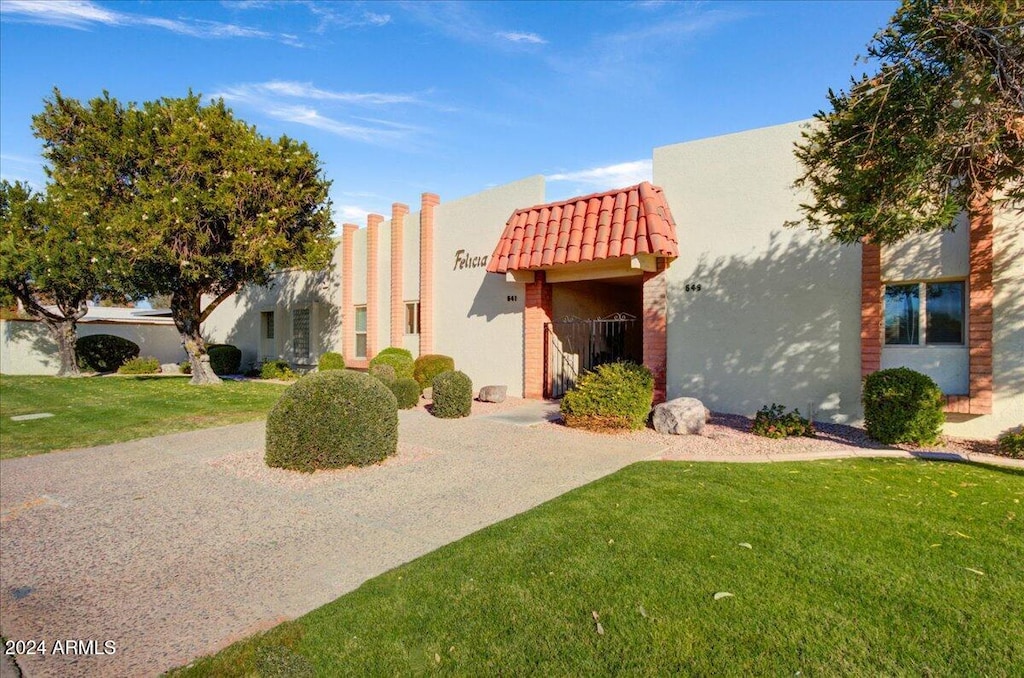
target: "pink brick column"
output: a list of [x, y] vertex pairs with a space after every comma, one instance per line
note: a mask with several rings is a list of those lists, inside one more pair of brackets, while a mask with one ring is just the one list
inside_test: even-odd
[[862, 378], [880, 369], [883, 332], [883, 312], [881, 270], [881, 246], [864, 242], [862, 246], [861, 277], [861, 325], [860, 338]]
[[644, 273], [643, 281], [643, 363], [653, 373], [655, 382], [653, 402], [657, 404], [666, 400], [667, 356], [667, 276], [665, 272], [668, 266], [668, 260], [658, 257], [656, 271]]
[[397, 347], [403, 347], [404, 341], [404, 329], [403, 268], [403, 243], [404, 217], [409, 211], [408, 206], [395, 202], [392, 206], [391, 233], [391, 257], [390, 266], [391, 278], [390, 301], [390, 345]]
[[420, 230], [420, 321], [419, 355], [434, 353], [434, 290], [433, 290], [435, 209], [440, 202], [439, 195], [424, 192], [421, 197]]
[[383, 219], [383, 215], [369, 214], [367, 218], [367, 265], [366, 270], [367, 284], [367, 339], [366, 343], [367, 359], [372, 359], [378, 351], [378, 250], [378, 229]]
[[545, 396], [545, 367], [544, 363], [545, 345], [544, 326], [552, 320], [552, 286], [546, 282], [544, 272], [535, 272], [535, 282], [525, 284], [525, 307], [523, 317], [524, 351], [524, 398], [541, 399]]
[[354, 236], [359, 227], [354, 224], [343, 224], [342, 241], [342, 297], [341, 301], [342, 309], [342, 350], [345, 360], [350, 363], [355, 359], [355, 315], [353, 299]]
[[970, 264], [969, 283], [969, 315], [968, 324], [970, 415], [992, 414], [993, 388], [992, 341], [993, 306], [993, 223], [992, 193], [973, 196], [970, 206], [969, 260]]

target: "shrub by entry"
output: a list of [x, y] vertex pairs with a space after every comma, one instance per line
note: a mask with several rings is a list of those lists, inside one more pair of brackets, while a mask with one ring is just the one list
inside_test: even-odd
[[770, 406], [765, 406], [756, 414], [752, 426], [752, 433], [761, 436], [776, 439], [794, 436], [814, 437], [815, 433], [813, 425], [808, 419], [801, 416], [798, 409], [786, 413], [784, 406], [774, 403]]
[[378, 462], [397, 451], [397, 405], [395, 395], [379, 381], [365, 374], [341, 369], [308, 374], [287, 388], [268, 416], [266, 430], [266, 463], [270, 466], [309, 472], [319, 469], [341, 468], [352, 465], [362, 466]]
[[238, 374], [240, 370], [242, 354], [241, 350], [232, 345], [222, 344], [212, 344], [207, 347], [207, 354], [209, 355], [211, 368], [217, 376]]
[[906, 443], [921, 445], [936, 443], [944, 420], [942, 392], [931, 378], [908, 368], [901, 367], [874, 372], [865, 378], [862, 398], [866, 431], [870, 437], [885, 444]]
[[441, 418], [455, 418], [466, 417], [471, 413], [473, 393], [473, 387], [470, 378], [460, 371], [446, 371], [436, 376], [432, 382], [432, 415]]
[[410, 409], [414, 407], [418, 404], [421, 394], [421, 390], [418, 382], [413, 379], [403, 378], [392, 381], [387, 384], [390, 389], [396, 397], [399, 409]]
[[377, 364], [369, 366], [368, 373], [369, 375], [379, 380], [387, 385], [394, 383], [398, 379], [395, 368], [388, 364]]
[[149, 356], [143, 357], [136, 357], [129, 360], [119, 367], [117, 371], [118, 374], [136, 375], [143, 374], [152, 374], [161, 372], [161, 365], [157, 358]]
[[454, 359], [448, 356], [439, 354], [426, 354], [418, 357], [414, 362], [413, 377], [420, 385], [422, 389], [431, 386], [434, 377], [446, 371], [455, 371], [455, 365]]
[[377, 354], [369, 363], [370, 368], [376, 365], [389, 365], [394, 368], [396, 374], [396, 378], [412, 378], [414, 363], [411, 352], [405, 349], [396, 347], [388, 347]]
[[585, 374], [563, 398], [561, 405], [561, 412], [567, 426], [592, 430], [608, 430], [621, 429], [638, 430], [645, 426], [652, 404], [655, 379], [649, 369], [643, 366], [628, 362], [617, 362], [598, 366], [596, 370]]
[[320, 356], [318, 364], [319, 371], [338, 370], [345, 369], [345, 364], [344, 357], [340, 354], [336, 352], [326, 352]]
[[98, 372], [113, 372], [133, 358], [139, 356], [140, 350], [139, 346], [133, 342], [118, 336], [102, 334], [79, 337], [76, 342], [76, 351], [80, 368]]

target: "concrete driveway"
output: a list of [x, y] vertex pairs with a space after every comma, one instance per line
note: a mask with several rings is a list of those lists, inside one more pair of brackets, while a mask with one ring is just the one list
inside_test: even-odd
[[[401, 413], [399, 456], [382, 466], [301, 477], [261, 467], [264, 424], [253, 423], [0, 462], [0, 631], [6, 639], [45, 641], [49, 654], [17, 657], [27, 676], [150, 675], [188, 662], [243, 637], [314, 609], [385, 571], [500, 520], [519, 513], [640, 459], [657, 458], [662, 446], [612, 437], [582, 436], [550, 425], [527, 427], [488, 417], [440, 421], [418, 410]], [[74, 640], [73, 654], [52, 654], [56, 640]]]

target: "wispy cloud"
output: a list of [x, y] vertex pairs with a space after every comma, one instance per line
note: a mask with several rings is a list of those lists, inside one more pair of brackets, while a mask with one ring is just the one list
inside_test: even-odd
[[314, 31], [321, 34], [333, 27], [348, 28], [371, 27], [377, 27], [389, 24], [393, 18], [388, 14], [366, 10], [358, 3], [321, 2], [312, 1], [303, 3], [316, 18], [318, 23]]
[[548, 41], [536, 33], [522, 32], [495, 32], [494, 36], [515, 43], [538, 44], [547, 44]]
[[284, 81], [275, 80], [266, 82], [240, 86], [251, 92], [327, 101], [331, 101], [371, 106], [398, 104], [409, 104], [422, 103], [417, 95], [367, 92], [344, 92], [332, 91], [319, 88], [308, 82]]
[[96, 26], [127, 27], [152, 27], [195, 38], [249, 38], [274, 40], [296, 46], [300, 44], [296, 35], [269, 32], [257, 28], [236, 24], [184, 18], [172, 19], [123, 12], [107, 8], [88, 0], [80, 0], [61, 2], [46, 0], [3, 0], [3, 20], [58, 26], [80, 30], [87, 30]]
[[472, 3], [444, 1], [440, 2], [401, 2], [400, 6], [407, 17], [430, 29], [460, 42], [509, 49], [516, 49], [526, 45], [543, 45], [549, 42], [539, 34], [520, 30], [509, 30], [489, 19]]
[[333, 206], [333, 216], [335, 223], [339, 226], [344, 223], [353, 223], [359, 225], [365, 224], [367, 215], [371, 213], [384, 213], [380, 211], [360, 205], [350, 204], [337, 204]]
[[652, 160], [645, 159], [589, 168], [581, 170], [555, 173], [545, 176], [546, 180], [550, 182], [568, 182], [584, 189], [602, 190], [631, 185], [646, 181], [651, 181], [652, 175]]
[[28, 183], [36, 190], [42, 190], [45, 183], [45, 173], [43, 167], [43, 159], [36, 157], [31, 157], [8, 153], [1, 153], [0, 158], [0, 177], [10, 182], [23, 181]]

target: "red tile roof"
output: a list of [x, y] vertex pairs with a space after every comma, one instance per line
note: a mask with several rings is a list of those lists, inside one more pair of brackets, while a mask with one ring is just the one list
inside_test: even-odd
[[544, 268], [646, 253], [667, 257], [679, 256], [674, 220], [661, 188], [644, 182], [635, 186], [517, 210], [511, 216], [487, 267], [488, 272], [503, 273], [507, 271]]

